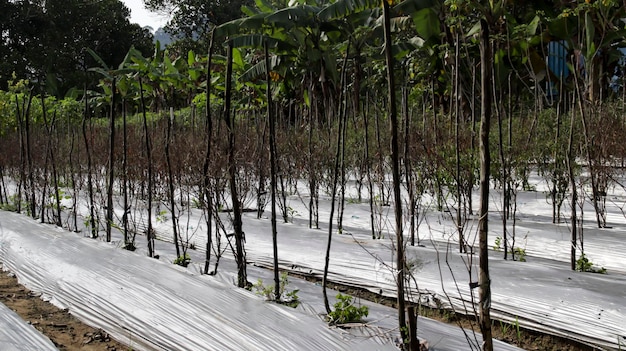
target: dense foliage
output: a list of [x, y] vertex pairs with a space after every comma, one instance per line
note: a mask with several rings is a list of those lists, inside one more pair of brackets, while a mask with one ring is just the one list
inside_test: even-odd
[[120, 0], [89, 1], [77, 0], [31, 0], [17, 1], [1, 0], [0, 5], [0, 30], [2, 41], [0, 48], [0, 89], [6, 90], [14, 72], [18, 79], [28, 79], [33, 83], [45, 84], [48, 91], [54, 95], [62, 96], [71, 88], [95, 83], [94, 76], [85, 72], [96, 63], [84, 49], [88, 48], [94, 50], [107, 64], [115, 66], [121, 63], [127, 51], [134, 46], [146, 54], [152, 53], [152, 34], [138, 25], [129, 23], [130, 12]]
[[144, 0], [144, 3], [148, 9], [158, 12], [167, 12], [171, 17], [169, 23], [165, 26], [165, 31], [173, 37], [179, 39], [173, 44], [178, 50], [184, 52], [187, 50], [192, 49], [198, 52], [206, 52], [208, 45], [211, 30], [216, 26], [234, 19], [242, 17], [241, 7], [245, 5], [248, 6], [253, 4], [252, 0], [221, 1], [217, 0]]

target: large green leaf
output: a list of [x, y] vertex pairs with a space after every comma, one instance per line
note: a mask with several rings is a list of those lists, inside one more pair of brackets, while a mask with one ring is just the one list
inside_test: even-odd
[[270, 14], [266, 13], [260, 13], [255, 15], [244, 18], [238, 25], [239, 27], [239, 32], [243, 32], [245, 30], [252, 30], [252, 31], [260, 29], [265, 25], [266, 19]]
[[392, 52], [396, 60], [400, 60], [405, 57], [410, 53], [422, 47], [424, 43], [423, 39], [418, 37], [414, 37], [405, 41], [401, 41], [392, 45]]
[[322, 21], [328, 21], [341, 18], [344, 18], [350, 15], [369, 9], [377, 8], [381, 6], [381, 0], [339, 0], [323, 8], [318, 14], [318, 18]]
[[422, 38], [427, 41], [432, 38], [438, 36], [440, 33], [440, 24], [438, 16], [433, 9], [429, 8], [425, 8], [415, 12], [412, 17], [415, 25], [416, 30], [418, 34]]
[[187, 63], [189, 67], [191, 67], [195, 64], [196, 60], [195, 54], [193, 50], [189, 50], [188, 52]]
[[218, 41], [224, 38], [241, 33], [242, 23], [247, 19], [236, 19], [232, 21], [227, 22], [218, 26], [214, 28], [214, 40]]
[[101, 68], [106, 69], [104, 70], [109, 70], [109, 67], [97, 53], [91, 49], [90, 48], [86, 48], [87, 52], [100, 64]]
[[595, 54], [596, 50], [596, 46], [594, 42], [595, 34], [595, 28], [593, 20], [589, 12], [585, 13], [585, 26], [586, 42], [584, 48], [587, 50], [584, 54], [587, 59], [589, 59]]
[[240, 7], [242, 12], [245, 16], [250, 17], [259, 14], [259, 10], [256, 8], [244, 5]]
[[574, 35], [576, 31], [576, 21], [570, 17], [560, 17], [548, 23], [548, 28], [549, 32], [553, 37], [564, 40], [570, 40]]
[[311, 105], [310, 101], [309, 92], [307, 89], [304, 89], [303, 96], [304, 102], [307, 107], [310, 107]]
[[[414, 22], [412, 17], [408, 16], [400, 16], [396, 17], [390, 18], [390, 28], [392, 33], [396, 33], [401, 32], [405, 30], [410, 30], [414, 28]], [[384, 18], [380, 16], [372, 23], [371, 28], [372, 32], [376, 35], [378, 34], [377, 32], [382, 30]]]
[[245, 62], [243, 58], [241, 50], [237, 48], [233, 48], [232, 53], [232, 61], [234, 66], [239, 68], [242, 69], [245, 67]]
[[266, 22], [278, 27], [286, 29], [290, 29], [296, 26], [301, 27], [312, 27], [316, 26], [316, 17], [320, 10], [318, 7], [307, 5], [300, 5], [283, 9], [282, 9], [270, 15], [266, 18]]
[[[261, 77], [265, 77], [267, 71], [265, 63], [265, 60], [261, 60], [261, 61], [254, 65], [240, 76], [239, 79], [242, 81], [251, 81], [257, 79]], [[279, 65], [281, 61], [279, 56], [271, 56], [269, 62], [270, 60], [270, 70], [272, 70]]]
[[168, 55], [165, 55], [164, 57], [165, 71], [165, 75], [171, 75], [176, 74], [179, 72], [178, 71], [171, 61]]
[[94, 67], [90, 68], [86, 71], [98, 73], [99, 74], [106, 78], [111, 78], [111, 76], [109, 73], [109, 71], [103, 68], [99, 67]]
[[256, 3], [257, 8], [263, 12], [268, 13], [272, 13], [276, 11], [277, 9], [269, 2], [265, 0], [255, 0], [255, 5]]
[[123, 60], [119, 65], [118, 67], [118, 71], [122, 70], [129, 65], [132, 61], [132, 57], [137, 54], [141, 55], [141, 53], [133, 46], [131, 46], [131, 47], [125, 56]]
[[261, 34], [249, 34], [235, 37], [231, 39], [232, 44], [233, 42], [233, 47], [238, 48], [259, 48], [263, 47], [264, 40], [268, 42], [268, 47], [273, 48], [278, 47], [281, 42], [271, 37], [266, 36]]
[[533, 36], [536, 34], [538, 26], [540, 21], [540, 17], [536, 15], [528, 25], [526, 32], [527, 35], [529, 36]]
[[440, 2], [436, 0], [405, 0], [393, 7], [394, 16], [401, 15], [406, 15], [411, 16], [417, 12], [421, 10], [429, 8], [434, 9], [436, 5]]

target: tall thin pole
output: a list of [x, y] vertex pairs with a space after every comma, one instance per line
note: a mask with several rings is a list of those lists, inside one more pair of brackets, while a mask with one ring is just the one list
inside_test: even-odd
[[212, 127], [211, 100], [211, 66], [212, 62], [213, 46], [215, 31], [212, 31], [210, 43], [208, 50], [206, 88], [206, 104], [205, 108], [206, 118], [206, 152], [203, 167], [203, 195], [205, 199], [206, 213], [207, 232], [206, 253], [205, 259], [204, 274], [208, 274], [210, 262], [212, 241], [212, 224], [213, 208], [212, 197], [210, 189], [210, 184], [209, 167], [211, 155], [212, 132], [213, 126]]
[[271, 221], [272, 233], [274, 277], [275, 298], [278, 302], [281, 298], [280, 289], [280, 283], [278, 265], [277, 229], [276, 216], [276, 198], [277, 180], [276, 161], [275, 118], [272, 111], [271, 81], [268, 46], [267, 39], [264, 42], [264, 60], [266, 68], [266, 77], [267, 85], [266, 89], [267, 111], [269, 124], [270, 170], [271, 204]]
[[480, 136], [480, 188], [479, 233], [479, 250], [480, 254], [479, 261], [479, 323], [481, 332], [483, 336], [483, 342], [482, 349], [485, 351], [493, 351], [493, 346], [490, 314], [491, 296], [491, 289], [488, 262], [488, 223], [489, 181], [490, 159], [489, 138], [491, 111], [491, 95], [489, 92], [491, 77], [491, 71], [492, 59], [489, 40], [489, 30], [487, 22], [481, 19], [481, 40], [480, 44], [481, 58], [481, 113]]
[[108, 171], [107, 194], [106, 224], [106, 241], [111, 242], [111, 233], [113, 217], [113, 193], [114, 173], [115, 151], [115, 111], [116, 89], [116, 78], [113, 78], [112, 83], [112, 87], [110, 119], [110, 134], [109, 157]]
[[144, 133], [145, 133], [145, 141], [147, 164], [147, 194], [148, 198], [147, 211], [147, 232], [146, 232], [148, 247], [148, 257], [154, 257], [154, 246], [155, 242], [154, 239], [155, 235], [153, 230], [151, 218], [152, 214], [152, 173], [153, 173], [151, 145], [147, 119], [146, 109], [143, 91], [143, 85], [142, 78], [139, 76], [140, 98], [142, 109]]
[[226, 73], [226, 87], [224, 103], [224, 118], [228, 132], [228, 142], [229, 146], [228, 165], [229, 181], [233, 210], [233, 225], [236, 249], [236, 260], [238, 272], [238, 287], [242, 288], [247, 286], [247, 281], [246, 260], [243, 245], [243, 234], [241, 212], [236, 181], [236, 175], [237, 173], [235, 155], [235, 139], [234, 124], [230, 114], [231, 112], [232, 75], [233, 47], [232, 41], [228, 41], [228, 47]]
[[396, 267], [397, 273], [396, 277], [397, 293], [398, 319], [402, 340], [406, 340], [408, 335], [407, 330], [404, 294], [405, 274], [405, 258], [404, 253], [402, 201], [400, 189], [401, 180], [400, 176], [398, 124], [395, 89], [394, 68], [394, 60], [392, 50], [390, 22], [390, 1], [384, 0], [383, 4], [385, 51], [387, 70], [388, 92], [388, 103], [391, 134], [391, 151], [392, 177], [394, 197], [395, 222], [396, 240]]

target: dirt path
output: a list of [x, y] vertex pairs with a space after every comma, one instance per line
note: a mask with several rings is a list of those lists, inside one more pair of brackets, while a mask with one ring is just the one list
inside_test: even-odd
[[59, 350], [114, 351], [129, 350], [128, 346], [111, 339], [107, 333], [84, 324], [64, 310], [59, 309], [50, 303], [42, 300], [39, 296], [20, 285], [12, 273], [2, 272], [0, 264], [0, 302], [14, 311], [52, 341]]

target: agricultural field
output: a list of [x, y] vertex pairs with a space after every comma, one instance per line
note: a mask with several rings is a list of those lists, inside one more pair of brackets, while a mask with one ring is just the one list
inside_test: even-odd
[[[148, 248], [143, 244], [133, 253], [125, 253], [123, 233], [114, 228], [111, 242], [88, 239], [89, 231], [81, 226], [81, 233], [74, 233], [39, 224], [23, 215], [2, 214], [1, 251], [4, 268], [16, 273], [23, 284], [75, 315], [136, 349], [195, 349], [228, 341], [221, 349], [236, 349], [245, 343], [225, 331], [224, 321], [231, 319], [238, 328], [244, 315], [253, 315], [253, 325], [234, 333], [254, 344], [250, 349], [262, 349], [263, 340], [250, 341], [255, 325], [263, 325], [263, 335], [284, 335], [280, 339], [301, 338], [305, 349], [317, 349], [313, 340], [331, 340], [333, 347], [321, 343], [319, 349], [381, 349], [384, 344], [394, 349], [398, 337], [393, 310], [361, 299], [364, 293], [355, 293], [357, 306], [368, 306], [370, 314], [360, 322], [354, 322], [350, 332], [318, 332], [325, 336], [311, 336], [313, 325], [323, 326], [325, 315], [319, 282], [323, 274], [326, 235], [322, 229], [309, 229], [305, 218], [306, 186], [286, 197], [292, 215], [278, 227], [279, 268], [296, 276], [286, 279], [283, 298], [294, 291], [299, 305], [296, 312], [283, 311], [305, 322], [306, 336], [281, 324], [271, 331], [265, 320], [282, 320], [277, 316], [263, 316], [263, 304], [251, 303], [268, 297], [256, 286], [271, 285], [273, 264], [271, 225], [267, 212], [259, 219], [253, 211], [244, 214], [249, 281], [256, 283], [249, 293], [232, 291], [238, 276], [232, 246], [224, 245], [217, 274], [203, 275], [206, 256], [202, 243], [207, 241], [200, 209], [188, 208], [180, 223], [187, 247], [185, 268], [179, 267], [172, 239], [171, 217], [163, 213], [153, 215], [157, 261], [145, 257]], [[514, 332], [518, 328], [564, 337], [601, 348], [619, 348], [624, 332], [622, 302], [625, 296], [626, 269], [619, 255], [624, 245], [621, 237], [625, 221], [617, 205], [626, 198], [622, 192], [613, 194], [608, 216], [611, 228], [601, 230], [585, 225], [585, 253], [596, 264], [589, 269], [606, 269], [605, 274], [571, 271], [568, 266], [569, 240], [567, 223], [552, 224], [541, 179], [531, 177], [535, 190], [519, 193], [516, 230], [520, 248], [516, 260], [504, 260], [497, 227], [490, 231], [490, 265], [493, 282], [492, 314], [501, 321], [494, 324], [494, 329], [513, 332], [508, 341], [513, 344], [523, 342]], [[451, 214], [436, 212], [434, 198], [426, 196], [416, 239], [420, 244], [407, 247], [407, 259], [411, 264], [411, 277], [407, 285], [407, 295], [411, 301], [472, 316], [476, 313], [471, 303], [476, 297], [470, 286], [476, 279], [476, 254], [458, 253]], [[331, 287], [351, 287], [377, 294], [380, 299], [395, 297], [393, 236], [386, 229], [381, 239], [372, 239], [369, 232], [368, 203], [355, 201], [356, 187], [348, 186], [351, 200], [346, 203], [343, 233], [334, 235], [330, 257], [329, 281]], [[480, 337], [465, 326], [465, 337], [458, 326], [441, 324], [426, 318], [418, 318], [418, 336], [434, 350], [457, 350], [478, 348]], [[329, 215], [330, 199], [325, 195], [320, 199], [321, 219]], [[380, 217], [381, 227], [389, 227], [393, 213], [386, 207]], [[468, 222], [467, 237], [470, 243], [475, 240], [475, 218]], [[189, 329], [192, 325], [209, 325], [212, 318], [220, 319], [220, 326]], [[87, 213], [87, 199], [78, 200], [83, 212]], [[499, 202], [499, 192], [493, 192], [493, 207]], [[593, 224], [594, 217], [591, 210], [584, 220]], [[121, 214], [120, 199], [116, 195], [116, 212]], [[229, 213], [221, 212], [222, 221], [229, 222]], [[497, 350], [516, 349], [497, 343]], [[317, 285], [294, 277], [307, 277]], [[217, 266], [217, 259], [212, 259], [211, 269]], [[338, 291], [331, 294], [333, 305]], [[280, 349], [292, 344], [277, 344]]]
[[[59, 44], [33, 32], [61, 33], [63, 10], [53, 2], [10, 2], [0, 5], [10, 15], [0, 28], [5, 45], [0, 52], [0, 167], [0, 262], [30, 290], [134, 349], [329, 349], [480, 350], [507, 349], [619, 350], [626, 347], [624, 235], [626, 226], [626, 90], [623, 85], [626, 4], [618, 1], [523, 2], [401, 1], [341, 0], [328, 2], [234, 3], [241, 13], [215, 5], [220, 22], [189, 17], [197, 1], [181, 0], [167, 29], [179, 38], [167, 47], [149, 44], [149, 32], [127, 23], [128, 11], [115, 0], [75, 8], [86, 17], [109, 6], [116, 11], [100, 34], [91, 30], [71, 43], [58, 33]], [[116, 30], [121, 39], [115, 51], [101, 35]], [[148, 8], [164, 10], [174, 2], [145, 0]]]

